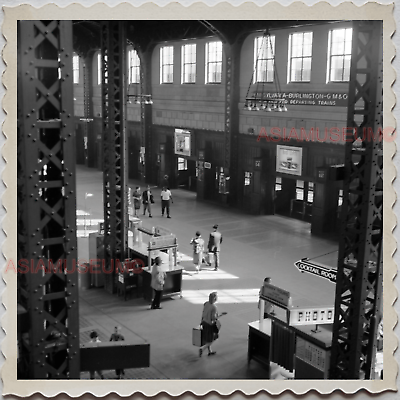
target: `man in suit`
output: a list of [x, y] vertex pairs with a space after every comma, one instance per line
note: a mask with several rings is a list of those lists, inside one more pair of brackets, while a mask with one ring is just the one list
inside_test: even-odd
[[[218, 226], [216, 223], [213, 227], [213, 232], [210, 233], [210, 235], [208, 245], [208, 251], [214, 255], [215, 265], [215, 266], [214, 270], [217, 271], [219, 267], [220, 262], [219, 261], [220, 253], [220, 249], [222, 241], [222, 235], [218, 230]], [[209, 259], [207, 264], [211, 265], [211, 260]]]
[[148, 210], [150, 219], [152, 217], [151, 210], [151, 204], [154, 203], [153, 195], [152, 195], [149, 184], [147, 187], [147, 190], [144, 191], [142, 196], [143, 208], [143, 215], [147, 214], [146, 213], [146, 210]]

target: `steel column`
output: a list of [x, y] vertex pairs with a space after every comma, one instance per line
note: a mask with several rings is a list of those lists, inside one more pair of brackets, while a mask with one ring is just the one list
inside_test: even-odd
[[101, 24], [102, 40], [102, 91], [103, 113], [103, 165], [104, 225], [105, 229], [104, 238], [105, 267], [107, 271], [105, 281], [105, 288], [112, 293], [116, 292], [115, 269], [119, 262], [124, 260], [127, 256], [128, 240], [128, 211], [126, 197], [127, 189], [126, 172], [127, 147], [126, 128], [126, 104], [127, 100], [126, 79], [126, 43], [125, 21], [106, 21]]
[[19, 40], [18, 55], [18, 109], [19, 117], [18, 128], [18, 257], [21, 266], [18, 277], [19, 302], [28, 312], [30, 324], [29, 332], [18, 332], [21, 342], [21, 377], [35, 379], [79, 379], [80, 372], [79, 347], [78, 282], [76, 267], [77, 250], [76, 233], [75, 155], [73, 106], [72, 39], [72, 21], [20, 21], [18, 25]]
[[358, 21], [353, 23], [353, 43], [349, 93], [348, 126], [354, 128], [354, 132], [348, 132], [346, 145], [345, 164], [344, 196], [342, 208], [342, 224], [339, 251], [332, 352], [330, 370], [330, 379], [359, 379], [364, 375], [368, 379], [374, 364], [376, 337], [376, 322], [379, 318], [382, 287], [382, 259], [381, 255], [383, 220], [383, 180], [382, 169], [383, 165], [382, 138], [382, 23], [378, 21]]

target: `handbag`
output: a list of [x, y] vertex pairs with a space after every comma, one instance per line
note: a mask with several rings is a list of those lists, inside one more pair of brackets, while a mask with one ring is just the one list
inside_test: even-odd
[[215, 324], [216, 328], [216, 331], [219, 332], [221, 328], [221, 322], [218, 320], [217, 319]]

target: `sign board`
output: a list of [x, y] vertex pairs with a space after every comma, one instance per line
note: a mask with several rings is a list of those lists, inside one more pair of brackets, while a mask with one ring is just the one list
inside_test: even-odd
[[100, 222], [99, 225], [99, 233], [100, 235], [104, 235], [104, 222]]
[[306, 272], [320, 277], [328, 280], [334, 283], [336, 283], [337, 272], [335, 269], [327, 268], [317, 264], [315, 264], [311, 262], [306, 259], [302, 259], [294, 263], [294, 264], [300, 272]]
[[170, 234], [166, 236], [152, 237], [149, 242], [149, 246], [148, 249], [149, 251], [159, 249], [172, 247], [177, 245], [175, 235]]
[[[300, 91], [296, 92], [287, 91], [283, 92], [265, 92], [261, 94], [262, 99], [273, 102], [282, 102], [288, 105], [301, 105], [324, 106], [331, 106], [348, 107], [348, 93], [344, 92], [332, 92], [328, 91], [322, 92], [310, 92]], [[260, 93], [257, 93], [257, 97], [260, 97]]]
[[192, 132], [188, 130], [185, 130], [176, 128], [175, 131], [174, 135], [175, 143], [175, 155], [191, 156], [191, 136]]
[[324, 372], [329, 365], [329, 353], [325, 350], [309, 342], [298, 336], [297, 335], [296, 342], [296, 358], [301, 360]]
[[155, 234], [159, 236], [164, 236], [171, 235], [172, 233], [171, 231], [166, 228], [158, 226], [156, 226], [155, 229]]
[[290, 310], [290, 314], [289, 325], [292, 326], [313, 325], [328, 324], [332, 324], [334, 320], [334, 306], [324, 307], [311, 306], [307, 307], [294, 307]]
[[276, 167], [276, 171], [282, 173], [302, 176], [302, 153], [303, 149], [300, 147], [289, 146], [281, 145], [277, 145]]
[[288, 307], [289, 304], [290, 292], [284, 290], [278, 287], [271, 284], [265, 283], [264, 284], [262, 291], [262, 295], [270, 300], [274, 301], [284, 306], [284, 307]]

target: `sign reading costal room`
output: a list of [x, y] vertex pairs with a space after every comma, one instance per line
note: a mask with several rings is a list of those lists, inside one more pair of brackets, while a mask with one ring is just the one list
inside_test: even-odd
[[300, 260], [295, 262], [294, 264], [300, 272], [304, 272], [312, 274], [328, 280], [336, 284], [337, 270], [325, 267], [318, 264], [313, 263], [306, 258]]

